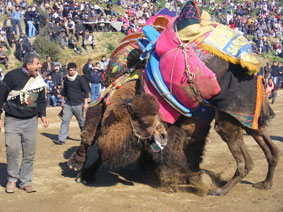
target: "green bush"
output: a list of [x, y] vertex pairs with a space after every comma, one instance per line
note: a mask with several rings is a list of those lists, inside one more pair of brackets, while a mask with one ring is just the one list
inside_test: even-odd
[[36, 40], [34, 42], [35, 46], [36, 45], [38, 52], [41, 56], [42, 58], [46, 58], [46, 56], [51, 56], [54, 61], [56, 61], [60, 59], [61, 49], [59, 44], [57, 43], [52, 42], [49, 37], [50, 36], [43, 36], [39, 35], [41, 36], [37, 36]]
[[38, 9], [39, 15], [39, 23], [41, 28], [46, 26], [47, 22], [46, 24], [46, 19], [49, 18], [47, 12], [40, 8]]
[[108, 43], [107, 46], [107, 53], [111, 54], [114, 50], [116, 47], [116, 46], [111, 43]]

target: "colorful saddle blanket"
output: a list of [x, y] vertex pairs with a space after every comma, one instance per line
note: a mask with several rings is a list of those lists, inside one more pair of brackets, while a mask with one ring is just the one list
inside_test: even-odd
[[173, 26], [175, 19], [170, 20], [170, 21], [165, 29], [161, 34], [156, 43], [155, 50], [160, 59], [159, 67], [163, 79], [170, 92], [186, 107], [192, 109], [197, 107], [199, 103], [199, 100], [193, 92], [188, 83], [189, 78], [187, 68], [193, 76], [193, 85], [199, 93], [200, 97], [207, 100], [214, 96], [220, 92], [220, 88], [217, 81], [215, 74], [206, 66], [198, 56], [192, 44], [193, 43], [183, 43], [179, 40], [178, 36], [175, 32]]

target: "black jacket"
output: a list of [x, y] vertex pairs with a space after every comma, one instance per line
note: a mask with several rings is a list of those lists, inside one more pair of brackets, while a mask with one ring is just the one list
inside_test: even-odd
[[82, 76], [78, 75], [74, 81], [67, 80], [69, 79], [67, 78], [64, 79], [64, 84], [63, 89], [62, 96], [64, 96], [66, 100], [66, 104], [74, 106], [78, 105], [83, 104], [85, 98], [88, 98], [88, 94], [90, 89], [86, 81]]

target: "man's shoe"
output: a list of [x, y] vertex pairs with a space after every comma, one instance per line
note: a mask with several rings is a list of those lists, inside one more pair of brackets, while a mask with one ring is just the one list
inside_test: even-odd
[[25, 191], [27, 193], [32, 193], [37, 191], [34, 189], [33, 188], [31, 185], [26, 185], [28, 186], [24, 186], [23, 188], [20, 188]]
[[14, 193], [15, 191], [16, 186], [16, 182], [10, 181], [9, 180], [6, 186], [5, 191], [8, 193]]
[[65, 144], [65, 142], [55, 139], [52, 141], [57, 145], [61, 145]]

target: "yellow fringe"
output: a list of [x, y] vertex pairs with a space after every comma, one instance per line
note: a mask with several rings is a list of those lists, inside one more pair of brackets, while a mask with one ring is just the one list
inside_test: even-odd
[[208, 44], [204, 43], [201, 44], [201, 45], [203, 49], [215, 55], [216, 55], [226, 61], [230, 62], [234, 64], [239, 64], [244, 68], [248, 69], [249, 70], [248, 73], [250, 75], [256, 74], [260, 69], [260, 63], [253, 63], [246, 61], [240, 59], [234, 58], [212, 46]]

